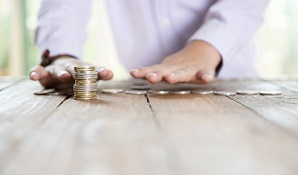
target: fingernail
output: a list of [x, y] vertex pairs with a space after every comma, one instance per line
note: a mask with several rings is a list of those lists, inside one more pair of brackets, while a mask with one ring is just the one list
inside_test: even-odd
[[177, 76], [176, 75], [175, 73], [171, 73], [167, 75], [173, 76]]
[[62, 71], [60, 72], [59, 72], [58, 76], [62, 76], [64, 74], [69, 73], [66, 71]]
[[35, 72], [31, 72], [30, 77], [36, 76], [38, 74]]
[[156, 74], [158, 73], [150, 73], [145, 76], [147, 77], [151, 77], [149, 76], [155, 77], [159, 76]]
[[106, 70], [104, 67], [100, 67], [102, 68], [97, 68], [97, 71], [98, 73], [103, 71]]
[[130, 72], [140, 72], [140, 70], [138, 69], [134, 69], [130, 70]]
[[212, 81], [213, 77], [212, 76], [208, 74], [205, 74], [202, 76], [202, 80], [207, 81], [205, 82], [209, 82]]

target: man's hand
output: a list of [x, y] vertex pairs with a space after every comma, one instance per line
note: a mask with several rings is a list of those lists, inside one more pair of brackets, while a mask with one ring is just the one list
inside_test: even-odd
[[157, 83], [161, 81], [165, 81], [172, 84], [185, 82], [188, 83], [208, 83], [212, 81], [215, 75], [215, 70], [221, 61], [221, 57], [218, 51], [214, 47], [207, 43], [202, 41], [193, 41], [182, 50], [168, 57], [160, 64], [155, 65], [148, 67], [137, 69], [131, 70], [131, 75], [135, 78], [142, 78], [147, 80], [152, 83]]
[[[30, 79], [35, 81], [39, 81], [44, 87], [49, 88], [57, 88], [59, 89], [64, 88], [68, 88], [73, 86], [74, 81], [73, 77], [74, 73], [74, 67], [76, 66], [80, 66], [89, 65], [76, 59], [68, 57], [64, 57], [66, 58], [61, 58], [56, 60], [50, 65], [46, 67], [43, 67], [38, 65], [33, 67], [30, 72]], [[98, 71], [97, 69], [98, 73], [99, 80], [109, 80], [113, 78], [113, 74], [110, 70], [103, 68], [99, 68]]]

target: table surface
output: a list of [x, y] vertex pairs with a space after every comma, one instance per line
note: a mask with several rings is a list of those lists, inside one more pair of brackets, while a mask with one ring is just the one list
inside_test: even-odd
[[70, 96], [36, 96], [32, 94], [43, 89], [39, 84], [23, 78], [0, 77], [0, 175], [17, 175], [22, 174], [38, 175], [42, 174], [91, 175], [95, 174], [108, 175], [199, 175], [298, 175], [298, 80], [220, 80], [208, 85], [193, 85], [185, 84], [175, 85], [159, 84], [152, 86], [152, 89], [179, 89], [220, 90], [233, 91], [246, 89], [257, 90], [281, 90], [284, 94], [276, 96], [246, 95], [225, 96], [189, 94], [185, 95], [152, 95], [102, 94], [100, 88], [120, 88], [129, 89], [131, 85], [140, 83], [136, 81], [110, 82], [100, 82], [96, 100], [82, 101], [76, 101]]

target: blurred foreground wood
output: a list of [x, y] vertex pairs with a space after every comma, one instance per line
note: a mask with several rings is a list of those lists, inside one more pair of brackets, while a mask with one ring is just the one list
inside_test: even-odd
[[88, 101], [75, 101], [71, 96], [36, 96], [32, 94], [43, 89], [39, 84], [26, 79], [8, 78], [1, 77], [0, 82], [0, 175], [21, 175], [25, 174], [36, 175], [91, 175], [95, 174], [108, 175], [199, 175], [249, 175], [253, 174], [270, 175], [293, 175], [298, 174], [298, 81], [294, 80], [284, 81], [246, 80], [216, 81], [209, 85], [191, 85], [187, 84], [175, 85], [158, 84], [151, 87], [155, 89], [205, 89], [234, 91], [247, 89], [256, 90], [281, 90], [284, 95], [274, 96], [267, 96], [255, 95], [251, 96], [239, 95], [232, 96], [200, 95], [193, 94], [185, 95], [152, 95], [102, 94], [100, 89], [108, 87], [129, 89], [132, 84], [137, 84], [137, 81], [117, 82], [99, 82], [97, 99]]

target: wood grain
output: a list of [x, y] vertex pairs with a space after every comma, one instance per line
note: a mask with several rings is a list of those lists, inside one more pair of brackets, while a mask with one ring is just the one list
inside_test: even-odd
[[0, 174], [7, 175], [12, 174], [16, 175], [27, 174], [34, 175], [44, 174], [79, 175], [83, 174], [124, 175], [184, 175], [188, 174], [225, 175], [248, 175], [252, 174], [273, 175], [293, 175], [298, 173], [298, 141], [296, 133], [296, 93], [288, 89], [266, 81], [257, 80], [225, 81], [217, 81], [208, 85], [194, 85], [186, 84], [174, 85], [162, 84], [152, 85], [152, 89], [161, 90], [191, 90], [195, 89], [206, 90], [212, 89], [234, 91], [241, 89], [248, 89], [257, 90], [264, 89], [281, 90], [285, 93], [280, 96], [242, 96], [238, 95], [230, 97], [210, 95], [198, 95], [194, 94], [184, 95], [138, 95], [116, 94], [112, 95], [99, 93], [101, 88], [117, 88], [130, 89], [130, 86], [145, 83], [141, 81], [100, 82], [97, 99], [88, 101], [79, 101], [63, 96], [34, 96], [33, 92], [43, 89], [38, 83], [26, 80], [18, 82], [0, 91]]
[[39, 126], [42, 121], [52, 112], [56, 109], [59, 104], [66, 98], [62, 96], [37, 96], [33, 95], [34, 92], [39, 91], [43, 88], [36, 82], [25, 80], [17, 83], [10, 87], [0, 91], [0, 174], [9, 163], [14, 159], [17, 154], [16, 149], [25, 149], [21, 145], [22, 141], [22, 137], [29, 132], [34, 128]]
[[111, 175], [116, 174], [130, 175], [149, 174], [168, 174], [161, 137], [156, 128], [153, 122], [152, 113], [146, 100], [145, 96], [137, 96], [121, 94], [117, 95], [111, 95], [99, 94], [97, 100], [87, 101], [76, 101], [72, 99], [67, 100], [53, 113], [34, 130], [27, 134], [22, 140], [22, 147], [27, 147], [27, 152], [16, 150], [18, 156], [12, 165], [6, 168], [5, 174], [68, 174], [72, 175], [77, 174], [107, 174]]
[[6, 88], [14, 83], [15, 83], [23, 78], [17, 77], [1, 77], [0, 75], [0, 91], [5, 88]]
[[285, 88], [273, 83], [266, 81], [260, 81], [248, 80], [246, 81], [231, 81], [233, 82], [226, 81], [222, 81], [213, 83], [212, 86], [218, 90], [236, 91], [240, 89], [263, 90], [280, 90], [284, 93], [282, 95], [274, 96], [269, 96], [255, 95], [251, 96], [241, 95], [231, 96], [229, 97], [237, 102], [242, 104], [254, 111], [260, 115], [265, 119], [284, 129], [286, 131], [298, 137], [298, 94], [289, 89]]
[[150, 103], [156, 115], [156, 117], [168, 138], [173, 144], [179, 152], [179, 155], [189, 169], [189, 174], [236, 175], [243, 174], [282, 175], [293, 175], [298, 173], [298, 140], [295, 138], [263, 119], [255, 113], [242, 105], [231, 100], [223, 96], [205, 95], [149, 95]]
[[271, 82], [283, 87], [290, 90], [298, 93], [298, 79], [293, 79], [289, 80], [274, 80], [269, 82]]

